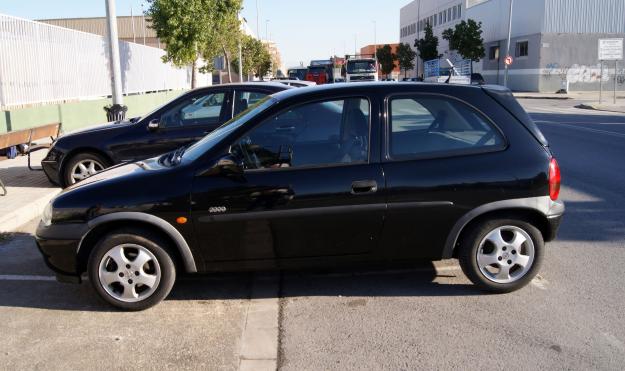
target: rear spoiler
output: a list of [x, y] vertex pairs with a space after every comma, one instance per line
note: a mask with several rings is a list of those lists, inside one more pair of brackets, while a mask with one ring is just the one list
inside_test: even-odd
[[511, 114], [545, 147], [549, 147], [549, 143], [543, 134], [520, 104], [518, 102], [509, 89], [498, 85], [480, 85], [484, 92], [496, 101]]

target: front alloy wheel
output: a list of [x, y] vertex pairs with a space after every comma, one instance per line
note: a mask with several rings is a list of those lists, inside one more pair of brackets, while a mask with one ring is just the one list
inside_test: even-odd
[[100, 261], [99, 268], [99, 277], [100, 283], [106, 292], [114, 298], [123, 302], [137, 302], [143, 300], [153, 294], [155, 290], [158, 286], [161, 278], [160, 266], [156, 258], [149, 250], [142, 246], [134, 244], [123, 244], [114, 247], [107, 252]]
[[91, 284], [100, 297], [110, 304], [121, 309], [134, 311], [146, 309], [159, 303], [168, 295], [174, 284], [176, 273], [172, 258], [168, 252], [169, 247], [166, 241], [152, 231], [139, 228], [124, 228], [110, 233], [102, 237], [96, 245], [90, 255], [87, 269]]

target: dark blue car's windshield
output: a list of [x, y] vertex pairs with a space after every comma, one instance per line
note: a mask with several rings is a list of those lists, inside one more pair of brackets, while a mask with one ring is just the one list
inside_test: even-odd
[[220, 142], [224, 138], [246, 123], [256, 115], [274, 105], [277, 101], [275, 98], [268, 96], [247, 109], [209, 134], [199, 141], [194, 144], [185, 151], [182, 160], [183, 162], [194, 161], [207, 151]]

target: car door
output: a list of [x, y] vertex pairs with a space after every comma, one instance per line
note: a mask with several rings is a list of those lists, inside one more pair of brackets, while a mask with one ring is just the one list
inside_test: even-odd
[[138, 160], [152, 157], [168, 152], [197, 141], [225, 122], [231, 116], [227, 107], [231, 107], [231, 89], [211, 89], [183, 96], [147, 118], [150, 123], [158, 124], [158, 128], [150, 129], [147, 124], [137, 126], [136, 130], [141, 132], [131, 132], [111, 149], [123, 160]]
[[382, 191], [384, 180], [379, 161], [374, 160], [379, 152], [369, 150], [377, 147], [370, 134], [370, 117], [378, 117], [376, 108], [371, 116], [370, 102], [364, 98], [340, 98], [313, 102], [284, 109], [265, 120], [232, 144], [232, 155], [243, 163], [245, 168], [241, 177], [199, 177], [194, 181], [192, 199], [192, 212], [199, 243], [208, 262], [223, 261], [302, 258], [362, 255], [369, 254], [377, 244], [382, 225], [385, 207]]
[[[459, 99], [435, 94], [408, 94], [387, 97], [387, 122], [385, 130], [385, 147], [383, 165], [386, 182], [388, 209], [382, 239], [384, 245], [394, 250], [393, 255], [397, 258], [440, 258], [449, 232], [454, 224], [462, 215], [481, 202], [489, 202], [496, 199], [505, 186], [499, 182], [506, 174], [500, 170], [501, 154], [506, 148], [506, 141], [502, 133], [491, 120], [475, 109]], [[492, 176], [495, 168], [498, 176]]]

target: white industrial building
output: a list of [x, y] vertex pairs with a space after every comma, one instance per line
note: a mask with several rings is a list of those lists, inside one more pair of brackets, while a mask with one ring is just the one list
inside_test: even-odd
[[[515, 59], [509, 73], [509, 87], [514, 90], [525, 91], [553, 92], [561, 88], [563, 82], [569, 84], [569, 90], [599, 90], [600, 79], [610, 88], [616, 79], [618, 90], [625, 90], [625, 67], [622, 60], [615, 71], [615, 62], [604, 62], [605, 70], [602, 76], [598, 55], [598, 40], [602, 38], [625, 38], [625, 0], [515, 0], [512, 13], [512, 26], [510, 55]], [[433, 26], [434, 33], [439, 39], [439, 53], [453, 61], [459, 57], [450, 52], [447, 41], [442, 38], [442, 32], [448, 28], [453, 28], [459, 21], [471, 19], [482, 23], [483, 36], [486, 52], [485, 58], [474, 65], [474, 71], [482, 74], [488, 83], [503, 84], [504, 62], [507, 43], [510, 0], [414, 0], [400, 10], [400, 42], [409, 44], [414, 48], [415, 39], [423, 38], [426, 21]], [[419, 76], [423, 71], [423, 62], [419, 59], [411, 76]]]

